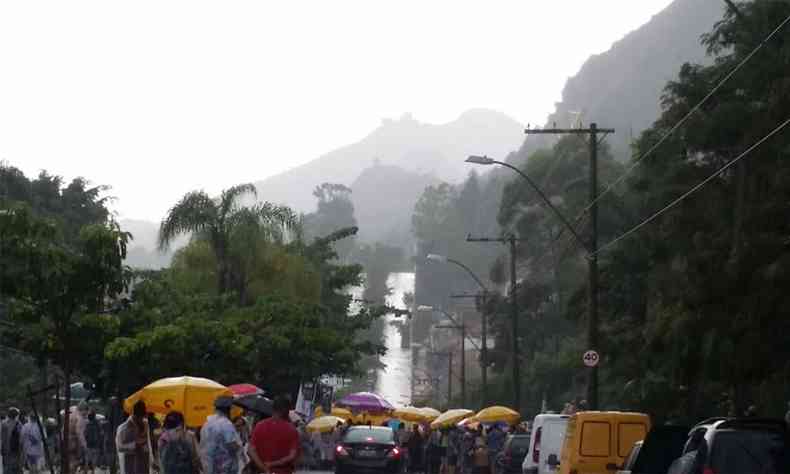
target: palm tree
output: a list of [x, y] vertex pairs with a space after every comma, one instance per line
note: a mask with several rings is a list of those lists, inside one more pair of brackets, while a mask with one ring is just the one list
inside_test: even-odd
[[257, 198], [255, 185], [247, 183], [223, 190], [219, 198], [213, 199], [204, 191], [193, 191], [188, 193], [170, 209], [165, 219], [161, 222], [158, 239], [159, 249], [163, 251], [168, 249], [173, 240], [180, 235], [192, 233], [195, 238], [207, 240], [210, 244], [217, 262], [217, 287], [220, 294], [232, 289], [239, 291], [240, 299], [244, 299], [245, 281], [243, 276], [234, 275], [234, 262], [240, 259], [246, 245], [261, 238], [282, 243], [290, 232], [297, 226], [296, 214], [288, 206], [279, 206], [267, 202], [246, 206], [239, 204], [238, 199], [248, 193]]

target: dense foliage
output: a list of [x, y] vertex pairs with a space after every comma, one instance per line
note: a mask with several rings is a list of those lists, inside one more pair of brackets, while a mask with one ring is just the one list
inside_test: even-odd
[[[160, 243], [165, 246], [181, 233], [192, 235], [188, 245], [178, 250], [169, 269], [134, 273], [122, 263], [130, 236], [111, 219], [101, 187], [89, 187], [82, 178], [64, 187], [61, 179], [44, 173], [31, 182], [16, 167], [0, 166], [4, 194], [0, 209], [0, 300], [3, 304], [2, 340], [8, 357], [3, 358], [4, 374], [21, 373], [36, 362], [51, 361], [66, 380], [76, 377], [95, 383], [100, 394], [124, 396], [156, 378], [188, 373], [231, 383], [249, 380], [274, 390], [293, 391], [300, 381], [328, 374], [351, 376], [362, 372], [361, 358], [379, 355], [384, 348], [364, 335], [385, 310], [377, 306], [354, 307], [349, 289], [364, 284], [363, 267], [338, 261], [336, 245], [355, 236], [357, 227], [335, 228], [305, 241], [297, 218], [289, 208], [269, 204], [243, 205], [243, 194], [255, 191], [248, 185], [235, 186], [213, 199], [200, 192], [189, 193], [175, 205], [162, 224]], [[25, 384], [37, 382], [35, 374], [11, 379], [3, 388], [3, 402], [24, 405]]]
[[[787, 130], [764, 142], [744, 159], [636, 233], [601, 252], [602, 408], [644, 409], [660, 419], [739, 413], [753, 403], [766, 415], [782, 415], [790, 392], [787, 382], [787, 319], [783, 316], [788, 296], [788, 198], [790, 167]], [[788, 119], [790, 50], [786, 32], [779, 33], [651, 155], [637, 164], [629, 178], [600, 201], [599, 242], [606, 244], [695, 186]], [[575, 243], [553, 215], [545, 210], [523, 180], [497, 173], [488, 178], [485, 188], [496, 189], [496, 183], [506, 181], [498, 213], [498, 234], [515, 233], [524, 240], [519, 249], [519, 295], [523, 360], [524, 412], [535, 413], [546, 396], [550, 408], [559, 409], [564, 402], [583, 396], [587, 377], [580, 356], [583, 351], [586, 307], [586, 251]], [[781, 2], [738, 2], [702, 41], [712, 58], [706, 65], [686, 64], [665, 88], [661, 117], [633, 143], [634, 160], [649, 150], [790, 13], [790, 6]], [[536, 180], [567, 217], [580, 216], [587, 203], [587, 144], [570, 135], [520, 161], [514, 154], [512, 163]], [[459, 222], [455, 197], [463, 191], [445, 185], [427, 189], [415, 212], [415, 230], [423, 254], [460, 245], [462, 237], [475, 229], [456, 224], [429, 228], [423, 222]], [[503, 374], [492, 385], [496, 402], [508, 402], [509, 324], [507, 301], [493, 300], [487, 308], [498, 347], [490, 356]], [[599, 177], [605, 187], [627, 169], [613, 161], [604, 144]], [[493, 282], [503, 282], [503, 258], [488, 260]], [[447, 296], [437, 285], [416, 296], [420, 303]], [[481, 269], [476, 250], [458, 249], [471, 266]], [[480, 206], [464, 211], [466, 217], [480, 216]], [[585, 217], [574, 223], [585, 238]]]

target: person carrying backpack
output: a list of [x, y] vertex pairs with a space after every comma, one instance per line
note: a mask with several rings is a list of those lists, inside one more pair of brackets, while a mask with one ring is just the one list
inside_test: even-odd
[[99, 465], [100, 456], [102, 444], [102, 433], [101, 426], [96, 418], [96, 414], [92, 409], [88, 415], [88, 420], [85, 426], [85, 432], [84, 432], [86, 448], [85, 457], [85, 461], [87, 472], [93, 474], [95, 470]]
[[193, 434], [185, 428], [183, 415], [179, 412], [169, 412], [164, 421], [164, 430], [158, 441], [159, 464], [161, 469], [161, 474], [195, 474], [202, 473], [203, 469], [198, 451], [197, 442]]
[[22, 438], [21, 434], [22, 426], [19, 420], [20, 411], [15, 408], [9, 408], [7, 420], [3, 422], [0, 428], [0, 448], [2, 452], [3, 466], [3, 474], [22, 474]]

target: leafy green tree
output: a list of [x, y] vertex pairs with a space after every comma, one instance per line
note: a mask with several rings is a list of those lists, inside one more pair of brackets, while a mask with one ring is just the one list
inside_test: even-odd
[[[114, 382], [122, 392], [132, 391], [151, 380], [175, 373], [197, 373], [223, 382], [256, 381], [276, 390], [293, 390], [300, 380], [325, 374], [354, 375], [360, 372], [360, 361], [363, 357], [381, 353], [383, 348], [359, 336], [379, 317], [379, 313], [365, 308], [353, 313], [347, 288], [361, 281], [361, 267], [339, 265], [331, 243], [354, 234], [353, 228], [314, 241], [310, 246], [298, 241], [285, 245], [276, 244], [278, 259], [256, 259], [255, 264], [265, 274], [277, 275], [262, 292], [250, 291], [255, 300], [251, 305], [239, 305], [234, 298], [212, 291], [210, 275], [214, 258], [206, 241], [195, 241], [177, 253], [172, 268], [146, 275], [136, 287], [131, 307], [121, 315], [126, 323], [121, 329], [121, 336], [108, 345], [105, 352], [116, 378]], [[308, 280], [307, 291], [294, 291]]]
[[[719, 404], [723, 392], [739, 413], [752, 403], [781, 414], [789, 392], [782, 380], [786, 373], [787, 347], [781, 335], [789, 328], [780, 308], [787, 304], [787, 255], [788, 152], [784, 133], [766, 142], [730, 170], [717, 176], [696, 194], [661, 215], [629, 240], [623, 241], [607, 256], [604, 274], [604, 301], [610, 316], [605, 322], [606, 347], [620, 357], [607, 375], [610, 385], [625, 383], [629, 393], [619, 395], [640, 406], [668, 416], [692, 420], [707, 414], [725, 414]], [[649, 216], [716, 171], [787, 118], [790, 102], [787, 96], [788, 43], [778, 38], [765, 44], [760, 51], [657, 150], [654, 155], [642, 161], [628, 184], [627, 205], [632, 216]], [[708, 66], [686, 64], [665, 90], [662, 116], [639, 139], [635, 148], [641, 153], [651, 148], [763, 39], [790, 10], [790, 5], [779, 2], [738, 2], [703, 40], [715, 61]], [[638, 347], [640, 357], [622, 359], [622, 347]], [[622, 231], [639, 221], [632, 218], [624, 221]]]
[[253, 184], [243, 184], [224, 190], [218, 199], [213, 199], [203, 191], [195, 191], [188, 193], [170, 210], [160, 226], [159, 239], [159, 246], [161, 250], [167, 249], [172, 240], [182, 234], [193, 234], [195, 238], [204, 239], [209, 242], [216, 261], [217, 290], [222, 294], [232, 290], [238, 293], [240, 301], [247, 302], [248, 273], [251, 269], [245, 265], [251, 260], [249, 253], [258, 251], [258, 247], [250, 244], [259, 242], [261, 236], [274, 241], [282, 241], [296, 225], [296, 216], [290, 208], [271, 204], [267, 202], [248, 206], [240, 205], [239, 199], [247, 194], [258, 195]]
[[[78, 368], [97, 370], [101, 365], [102, 342], [110, 338], [117, 329], [117, 321], [113, 316], [99, 314], [104, 312], [107, 303], [126, 289], [131, 274], [123, 264], [129, 235], [123, 232], [113, 223], [87, 225], [83, 227], [76, 242], [68, 243], [52, 222], [35, 217], [26, 206], [14, 206], [3, 210], [0, 217], [0, 285], [10, 304], [10, 326], [3, 334], [5, 340], [26, 352], [48, 358], [61, 368], [64, 377], [66, 399], [70, 399], [70, 382], [73, 371]], [[63, 466], [67, 466], [65, 456], [68, 451], [68, 436], [63, 439]], [[68, 432], [68, 417], [66, 417], [64, 433]]]
[[[308, 241], [317, 238], [327, 236], [341, 229], [356, 227], [357, 223], [354, 213], [354, 206], [351, 199], [351, 189], [341, 184], [324, 183], [314, 189], [313, 194], [317, 199], [317, 210], [313, 213], [305, 215], [303, 225], [305, 235]], [[354, 235], [335, 242], [336, 253], [341, 261], [346, 261], [353, 251], [356, 245]]]

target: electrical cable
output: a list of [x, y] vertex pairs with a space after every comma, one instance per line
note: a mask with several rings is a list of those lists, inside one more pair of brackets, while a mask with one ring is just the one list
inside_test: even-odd
[[697, 111], [719, 90], [728, 82], [731, 77], [735, 74], [761, 49], [787, 24], [790, 22], [790, 15], [788, 15], [776, 28], [761, 41], [758, 45], [712, 88], [708, 94], [698, 103], [651, 147], [644, 153], [637, 157], [623, 173], [613, 182], [609, 185], [592, 201], [586, 206], [574, 220], [578, 223], [582, 216], [586, 214], [594, 204], [598, 203], [602, 198], [608, 194], [628, 176], [638, 165], [658, 148], [662, 144], [682, 125]]
[[598, 248], [596, 252], [591, 252], [587, 257], [599, 254], [615, 245], [619, 242], [636, 232], [643, 227], [653, 221], [661, 215], [671, 209], [703, 187], [722, 173], [742, 159], [763, 143], [782, 130], [790, 123], [790, 119], [787, 119], [768, 134], [748, 148], [735, 158], [728, 162], [702, 181], [649, 217], [604, 245]]

